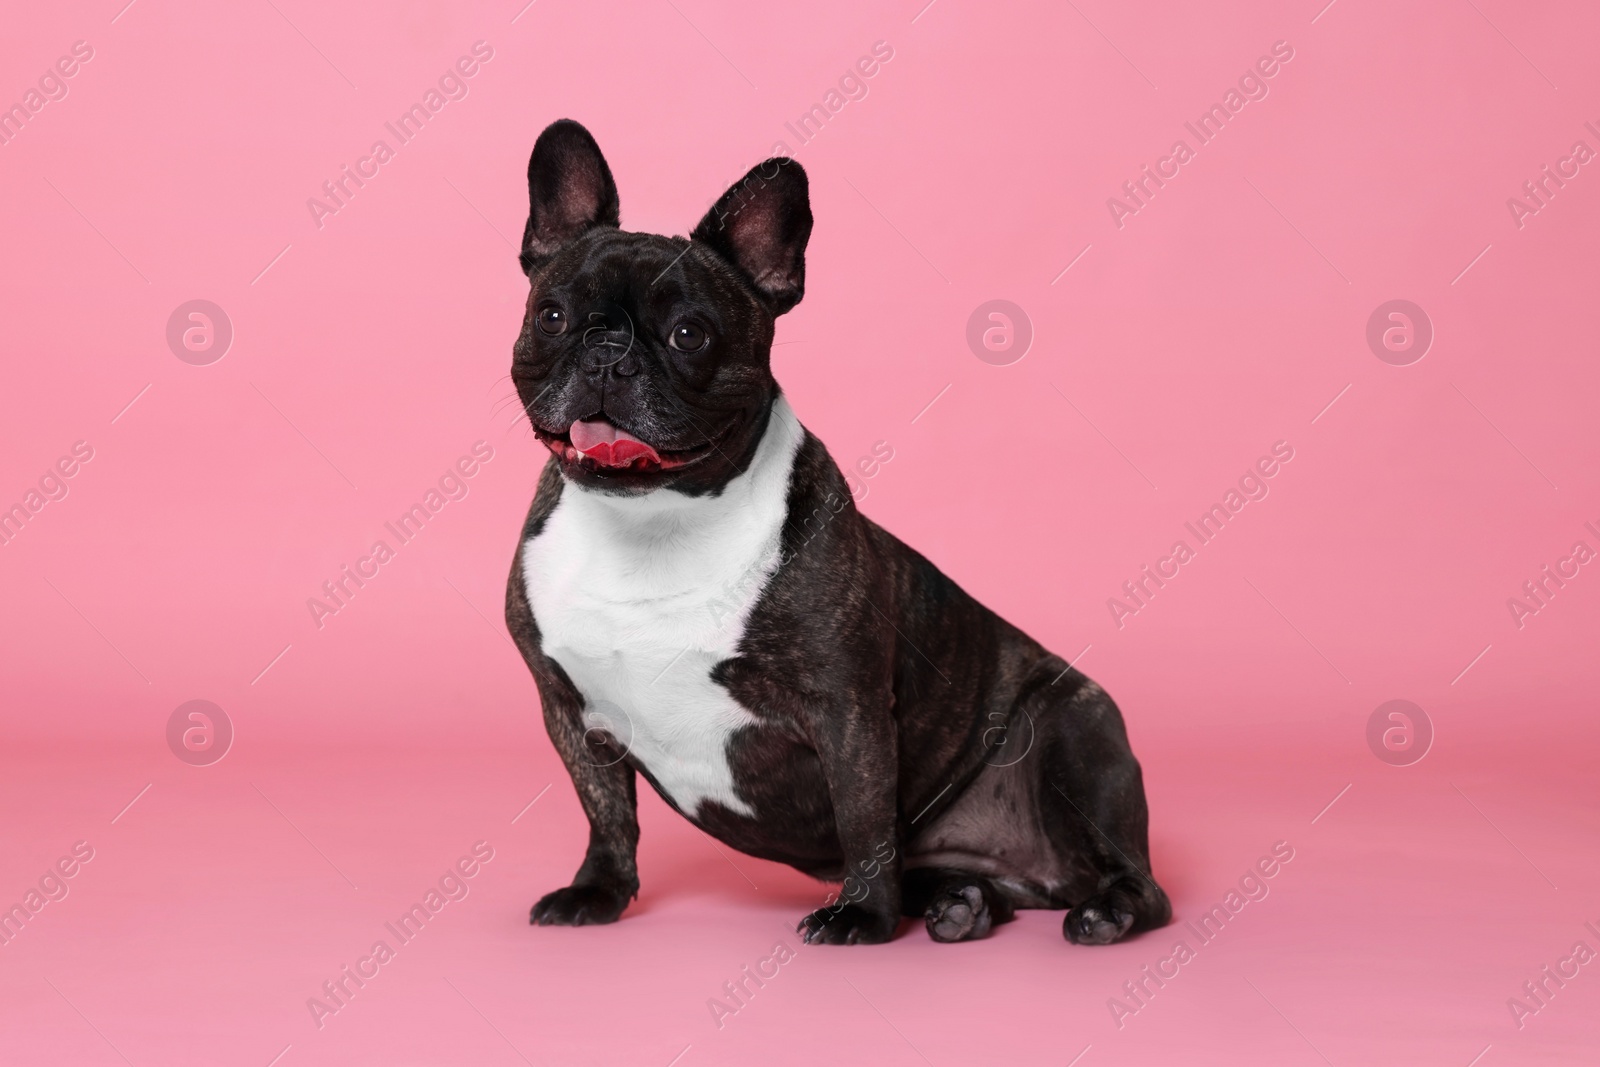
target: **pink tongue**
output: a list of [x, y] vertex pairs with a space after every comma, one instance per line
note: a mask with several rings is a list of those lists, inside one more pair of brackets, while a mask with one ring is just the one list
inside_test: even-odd
[[570, 428], [570, 439], [576, 449], [604, 466], [625, 467], [640, 459], [659, 464], [661, 459], [654, 449], [625, 431], [602, 419], [583, 421], [575, 421]]

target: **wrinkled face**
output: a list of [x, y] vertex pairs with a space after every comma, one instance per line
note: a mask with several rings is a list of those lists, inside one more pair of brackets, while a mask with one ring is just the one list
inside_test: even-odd
[[686, 239], [621, 231], [616, 188], [600, 151], [582, 125], [562, 119], [541, 134], [529, 164], [530, 212], [520, 259], [531, 283], [522, 328], [514, 346], [511, 376], [530, 423], [569, 481], [587, 489], [627, 495], [668, 489], [692, 495], [716, 492], [747, 468], [762, 437], [777, 388], [768, 367], [775, 318], [800, 300], [811, 219], [805, 173], [789, 159], [767, 160], [726, 193]]
[[776, 389], [768, 367], [774, 322], [770, 312], [716, 252], [689, 240], [600, 228], [570, 243], [533, 275], [522, 330], [513, 349], [512, 377], [536, 434], [556, 456], [566, 477], [586, 486], [632, 492], [669, 487], [693, 493], [717, 488], [745, 467], [757, 443]]

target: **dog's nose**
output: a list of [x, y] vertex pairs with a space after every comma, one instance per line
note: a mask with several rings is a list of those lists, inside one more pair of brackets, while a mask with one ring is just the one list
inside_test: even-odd
[[630, 316], [618, 308], [613, 312], [591, 312], [588, 325], [584, 333], [584, 351], [583, 364], [586, 373], [595, 377], [603, 376], [608, 369], [620, 377], [630, 377], [639, 371], [639, 362], [632, 352], [635, 340]]
[[631, 352], [627, 337], [600, 340], [597, 335], [591, 335], [585, 347], [582, 362], [585, 372], [592, 377], [601, 377], [609, 371], [620, 377], [630, 377], [639, 371], [639, 359]]

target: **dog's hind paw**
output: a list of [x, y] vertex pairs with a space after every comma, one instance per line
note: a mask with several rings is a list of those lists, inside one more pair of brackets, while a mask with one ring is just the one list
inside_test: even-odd
[[1069, 911], [1064, 921], [1063, 933], [1067, 940], [1081, 945], [1103, 945], [1113, 943], [1125, 935], [1133, 925], [1135, 916], [1131, 913], [1118, 910], [1103, 902], [1092, 900], [1081, 904]]
[[992, 918], [981, 887], [974, 885], [952, 885], [930, 903], [924, 914], [927, 930], [933, 941], [946, 943], [977, 939], [986, 936], [992, 928]]

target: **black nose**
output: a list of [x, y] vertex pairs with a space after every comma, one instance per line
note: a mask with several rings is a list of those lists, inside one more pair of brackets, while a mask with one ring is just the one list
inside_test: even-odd
[[631, 318], [622, 309], [613, 307], [603, 311], [591, 312], [583, 334], [584, 350], [582, 360], [583, 368], [588, 375], [596, 377], [603, 376], [608, 370], [620, 377], [630, 377], [639, 371], [639, 362], [633, 351], [635, 339]]

